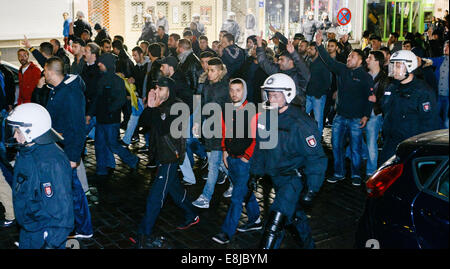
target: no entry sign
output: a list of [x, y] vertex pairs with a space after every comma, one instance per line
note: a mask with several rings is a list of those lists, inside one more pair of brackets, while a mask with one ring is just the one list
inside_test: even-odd
[[338, 12], [337, 17], [338, 24], [343, 26], [349, 24], [351, 20], [351, 13], [349, 9], [347, 8], [343, 8]]

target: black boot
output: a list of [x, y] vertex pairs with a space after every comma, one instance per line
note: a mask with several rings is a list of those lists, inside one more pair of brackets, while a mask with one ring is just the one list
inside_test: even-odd
[[259, 248], [264, 249], [273, 249], [275, 246], [277, 240], [281, 234], [286, 222], [286, 216], [281, 213], [276, 211], [275, 211], [270, 212], [270, 213], [268, 221], [266, 225], [262, 240], [261, 240]]

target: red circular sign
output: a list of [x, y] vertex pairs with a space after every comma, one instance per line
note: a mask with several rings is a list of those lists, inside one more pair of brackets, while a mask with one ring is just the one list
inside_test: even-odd
[[337, 16], [337, 20], [339, 24], [343, 26], [349, 24], [351, 20], [351, 13], [349, 9], [347, 8], [343, 8], [338, 12]]

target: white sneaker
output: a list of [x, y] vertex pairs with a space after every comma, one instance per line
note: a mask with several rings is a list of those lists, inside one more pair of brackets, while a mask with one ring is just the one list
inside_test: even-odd
[[199, 208], [209, 208], [209, 201], [203, 194], [201, 195], [200, 195], [198, 199], [196, 201], [192, 202], [193, 205]]
[[223, 193], [223, 197], [228, 198], [230, 198], [232, 195], [233, 187], [232, 185]]

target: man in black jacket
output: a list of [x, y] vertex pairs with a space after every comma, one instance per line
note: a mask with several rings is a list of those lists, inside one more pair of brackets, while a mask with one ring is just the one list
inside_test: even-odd
[[[97, 94], [98, 88], [98, 84], [101, 74], [98, 64], [98, 59], [100, 55], [100, 47], [93, 43], [89, 43], [85, 49], [85, 55], [86, 65], [83, 69], [81, 76], [86, 86], [85, 96], [86, 102], [86, 112], [90, 111], [93, 102]], [[86, 115], [87, 118], [86, 133], [90, 138], [95, 139], [95, 130], [93, 133], [93, 128], [95, 128], [96, 120], [95, 115]]]
[[311, 61], [310, 66], [311, 79], [309, 81], [306, 92], [306, 113], [310, 113], [314, 109], [314, 117], [317, 123], [320, 134], [322, 137], [323, 127], [323, 118], [324, 108], [326, 100], [327, 94], [331, 86], [332, 75], [324, 63], [319, 57], [315, 42], [311, 42], [308, 48], [308, 54]]
[[277, 64], [272, 62], [267, 59], [265, 51], [262, 44], [262, 36], [257, 36], [257, 48], [256, 50], [258, 62], [260, 66], [269, 76], [276, 73], [283, 73], [289, 76], [293, 79], [296, 84], [296, 99], [298, 100], [293, 100], [294, 103], [300, 105], [305, 109], [306, 103], [305, 93], [307, 85], [310, 79], [310, 72], [308, 67], [304, 61], [295, 50], [291, 42], [288, 42], [287, 49], [279, 58]]
[[196, 92], [198, 87], [198, 81], [199, 77], [203, 71], [200, 62], [198, 58], [194, 53], [192, 49], [191, 42], [186, 39], [181, 39], [178, 43], [177, 53], [178, 55], [179, 64], [177, 68], [185, 75], [187, 81], [187, 85], [192, 94]]
[[347, 59], [347, 64], [345, 65], [331, 58], [322, 44], [322, 33], [320, 30], [316, 35], [316, 41], [320, 58], [322, 59], [329, 69], [336, 74], [338, 90], [337, 114], [333, 122], [332, 135], [332, 141], [334, 160], [334, 176], [326, 180], [330, 183], [335, 183], [342, 180], [346, 177], [344, 158], [344, 141], [348, 129], [351, 136], [350, 143], [352, 160], [351, 171], [352, 185], [357, 186], [361, 186], [361, 165], [362, 131], [369, 119], [373, 103], [369, 101], [369, 96], [372, 95], [373, 87], [373, 78], [366, 72], [363, 64], [365, 60], [364, 53], [360, 50], [356, 50], [352, 51]]
[[51, 39], [50, 42], [53, 46], [53, 55], [56, 56], [60, 57], [63, 60], [64, 64], [64, 74], [68, 74], [70, 70], [70, 60], [66, 53], [66, 51], [62, 48], [59, 40], [55, 39]]
[[137, 156], [133, 155], [129, 150], [121, 146], [118, 141], [120, 123], [121, 109], [127, 100], [126, 97], [126, 91], [124, 82], [119, 76], [115, 74], [115, 58], [112, 54], [106, 53], [100, 56], [98, 64], [102, 75], [98, 83], [98, 91], [94, 101], [88, 114], [90, 116], [95, 115], [97, 120], [95, 140], [95, 149], [97, 164], [97, 169], [96, 174], [100, 176], [108, 175], [108, 168], [115, 168], [115, 162], [113, 153], [117, 154], [121, 159], [124, 162], [131, 168], [132, 172], [136, 171], [139, 160]]
[[[139, 227], [138, 236], [137, 248], [154, 248], [160, 238], [151, 235], [161, 209], [163, 208], [165, 197], [169, 194], [178, 207], [184, 210], [185, 219], [183, 223], [177, 225], [176, 229], [181, 230], [187, 229], [193, 225], [199, 223], [200, 219], [194, 208], [190, 202], [186, 197], [186, 191], [182, 186], [177, 178], [177, 168], [183, 162], [185, 155], [185, 140], [181, 138], [174, 139], [171, 135], [172, 124], [176, 117], [170, 113], [171, 107], [181, 101], [176, 96], [174, 89], [175, 82], [170, 78], [164, 77], [157, 81], [156, 89], [152, 89], [149, 93], [148, 100], [148, 106], [144, 111], [142, 115], [144, 124], [150, 129], [150, 136], [151, 144], [155, 146], [151, 148], [159, 164], [156, 176], [151, 188], [147, 199], [146, 212]], [[175, 127], [180, 132], [179, 125]]]
[[234, 78], [238, 71], [239, 71], [245, 60], [245, 52], [242, 48], [238, 47], [235, 43], [235, 38], [232, 34], [228, 33], [223, 36], [221, 43], [221, 47], [223, 48], [223, 52], [221, 56], [221, 59], [227, 68], [228, 75], [230, 78]]
[[366, 168], [366, 174], [367, 178], [373, 175], [377, 168], [378, 154], [378, 138], [383, 122], [383, 116], [381, 108], [381, 103], [386, 89], [390, 82], [386, 74], [383, 70], [384, 62], [384, 54], [380, 51], [370, 51], [369, 56], [366, 61], [368, 66], [369, 72], [374, 81], [373, 93], [370, 97], [370, 100], [374, 103], [370, 118], [365, 128], [365, 133], [367, 144], [363, 143], [363, 151], [367, 151], [368, 158]]
[[73, 24], [73, 35], [71, 39], [77, 38], [81, 38], [82, 32], [86, 29], [90, 31], [88, 32], [92, 32], [90, 24], [84, 19], [85, 17], [83, 12], [82, 11], [78, 11], [77, 14], [77, 19]]
[[102, 41], [102, 40], [107, 39], [112, 40], [107, 32], [106, 28], [102, 28], [100, 24], [98, 23], [96, 23], [94, 27], [94, 30], [96, 30], [97, 34], [94, 40], [94, 42], [100, 46]]

